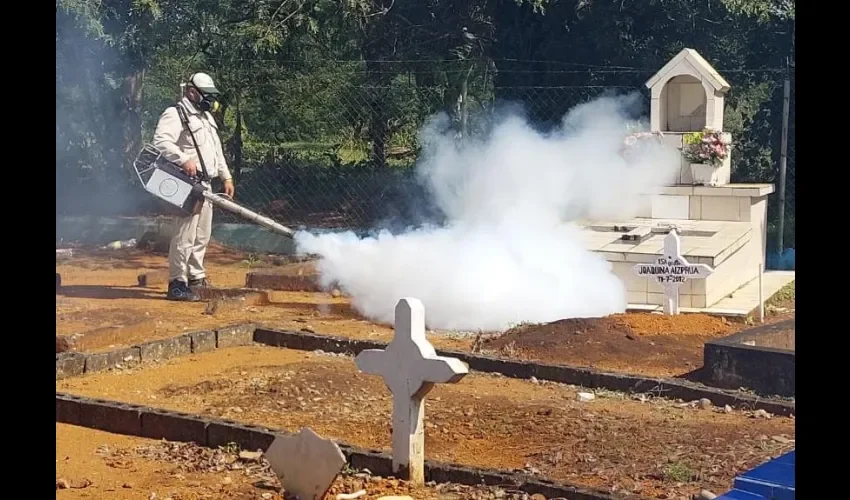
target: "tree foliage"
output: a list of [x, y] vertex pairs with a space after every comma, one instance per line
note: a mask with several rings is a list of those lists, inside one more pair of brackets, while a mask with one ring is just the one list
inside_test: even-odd
[[[417, 130], [427, 116], [442, 110], [450, 114], [459, 137], [472, 133], [498, 100], [523, 103], [530, 118], [542, 126], [556, 121], [571, 107], [604, 91], [645, 91], [644, 82], [681, 48], [694, 48], [714, 64], [732, 85], [726, 108], [726, 125], [739, 142], [734, 154], [736, 179], [774, 181], [778, 157], [784, 69], [794, 64], [794, 0], [516, 0], [424, 0], [415, 2], [394, 0], [57, 0], [57, 196], [85, 182], [112, 187], [124, 182], [128, 162], [151, 132], [159, 113], [178, 97], [180, 81], [196, 70], [212, 73], [225, 93], [223, 111], [218, 117], [234, 174], [256, 184], [256, 204], [270, 203], [281, 196], [262, 192], [280, 177], [282, 165], [298, 168], [300, 183], [320, 169], [354, 167], [366, 171], [408, 166], [415, 157]], [[328, 172], [310, 182], [333, 183]], [[341, 180], [337, 190], [354, 195]]]

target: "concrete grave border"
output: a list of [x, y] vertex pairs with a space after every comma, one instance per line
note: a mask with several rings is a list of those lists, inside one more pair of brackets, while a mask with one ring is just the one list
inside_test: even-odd
[[707, 379], [714, 386], [730, 388], [744, 385], [760, 393], [791, 397], [795, 396], [795, 350], [745, 344], [773, 331], [783, 331], [789, 326], [795, 327], [795, 318], [775, 323], [753, 327], [723, 338], [704, 343], [703, 368]]
[[[209, 330], [190, 332], [174, 337], [149, 342], [108, 352], [86, 353], [69, 352], [56, 354], [56, 380], [104, 370], [110, 368], [164, 360], [221, 348], [249, 345], [253, 343], [302, 351], [320, 351], [355, 355], [366, 349], [385, 349], [386, 343], [302, 332], [273, 330], [250, 323], [245, 323]], [[581, 368], [564, 365], [554, 365], [455, 351], [437, 349], [437, 355], [457, 358], [468, 364], [471, 370], [487, 373], [498, 373], [511, 378], [544, 380], [590, 388], [598, 388], [628, 393], [644, 393], [660, 397], [690, 401], [707, 398], [716, 406], [726, 405], [753, 410], [761, 409], [774, 414], [787, 416], [795, 413], [795, 402], [781, 399], [770, 399], [733, 390], [712, 387], [682, 379], [655, 378], [607, 372], [590, 368]]]
[[[763, 409], [771, 413], [786, 416], [795, 414], [795, 403], [780, 399], [769, 399], [735, 391], [712, 387], [682, 379], [657, 378], [608, 372], [590, 368], [582, 368], [565, 365], [555, 365], [477, 354], [461, 351], [436, 349], [437, 355], [457, 358], [468, 364], [471, 370], [487, 373], [498, 373], [511, 378], [544, 380], [589, 388], [598, 388], [627, 393], [646, 393], [662, 397], [690, 401], [707, 398], [716, 406], [745, 407], [752, 410]], [[258, 326], [254, 334], [254, 342], [270, 346], [307, 351], [320, 351], [355, 355], [366, 349], [386, 349], [386, 343], [291, 331], [277, 331]]]
[[56, 380], [79, 376], [85, 373], [97, 372], [121, 366], [131, 366], [143, 363], [161, 361], [191, 354], [211, 351], [220, 348], [248, 345], [252, 343], [256, 325], [248, 323], [233, 325], [216, 329], [190, 332], [178, 336], [152, 341], [129, 347], [110, 351], [85, 353], [75, 352], [56, 353]]
[[295, 275], [275, 273], [273, 268], [268, 268], [246, 273], [245, 288], [251, 288], [278, 291], [305, 292], [313, 292], [326, 293], [336, 287], [335, 284], [325, 288], [320, 285], [318, 281], [318, 276], [312, 274], [304, 275]]
[[[106, 400], [83, 397], [56, 392], [56, 422], [86, 427], [114, 433], [174, 441], [193, 442], [203, 446], [214, 447], [235, 443], [245, 450], [268, 449], [276, 435], [293, 435], [283, 431], [225, 420], [214, 419], [173, 411]], [[564, 498], [570, 500], [612, 500], [624, 498], [639, 500], [650, 500], [645, 496], [633, 495], [626, 497], [613, 495], [600, 490], [589, 489], [513, 472], [477, 468], [425, 460], [425, 477], [427, 481], [471, 485], [510, 486], [532, 495], [538, 493], [548, 498]], [[392, 476], [392, 458], [388, 455], [376, 450], [366, 450], [337, 442], [351, 467], [358, 470], [367, 469], [374, 474], [385, 477]]]

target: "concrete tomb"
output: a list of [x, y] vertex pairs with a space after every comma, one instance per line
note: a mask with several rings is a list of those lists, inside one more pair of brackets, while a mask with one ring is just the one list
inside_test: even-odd
[[[732, 142], [733, 137], [723, 130], [724, 100], [730, 86], [712, 66], [693, 49], [683, 49], [645, 83], [651, 94], [650, 125], [649, 135], [682, 152], [680, 171], [673, 185], [664, 186], [642, 195], [639, 211], [633, 219], [614, 221], [589, 220], [579, 221], [587, 248], [600, 254], [611, 263], [613, 272], [623, 281], [626, 288], [628, 307], [634, 310], [660, 311], [666, 300], [665, 288], [661, 283], [637, 276], [632, 272], [636, 264], [651, 264], [664, 257], [664, 238], [670, 227], [679, 227], [681, 257], [691, 264], [709, 266], [715, 271], [703, 279], [691, 280], [679, 286], [679, 304], [684, 312], [697, 311], [746, 316], [758, 306], [758, 278], [760, 266], [765, 264], [768, 196], [775, 191], [772, 184], [730, 184], [732, 157], [728, 150], [722, 160], [706, 161], [697, 168], [708, 168], [712, 177], [708, 185], [692, 176], [692, 160], [684, 153], [690, 147], [687, 143], [712, 134], [722, 134], [725, 141]], [[768, 298], [794, 279], [794, 272], [765, 272], [764, 279], [764, 298]]]

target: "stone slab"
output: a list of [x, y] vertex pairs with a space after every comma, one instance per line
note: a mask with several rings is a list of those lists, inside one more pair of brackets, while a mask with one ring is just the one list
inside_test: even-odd
[[266, 450], [272, 443], [276, 437], [275, 433], [263, 427], [243, 424], [227, 420], [210, 420], [207, 425], [207, 446], [212, 447], [225, 446], [231, 443], [238, 445], [243, 450], [255, 451], [258, 450]]
[[[661, 221], [650, 219], [630, 219], [622, 222], [586, 222], [579, 225], [580, 235], [586, 247], [601, 254], [610, 262], [623, 262], [646, 263], [651, 262], [661, 254], [666, 234], [658, 225]], [[750, 242], [753, 236], [753, 231], [749, 222], [674, 220], [666, 222], [674, 223], [679, 229], [683, 255], [693, 263], [703, 263], [718, 267], [738, 249]], [[649, 226], [651, 235], [639, 241], [622, 240], [622, 233], [613, 230], [621, 226], [632, 228], [631, 231], [638, 231]]]
[[216, 332], [212, 330], [206, 331], [199, 331], [186, 334], [191, 339], [191, 351], [194, 353], [208, 352], [216, 349], [217, 345], [217, 339]]
[[207, 441], [207, 428], [208, 420], [184, 413], [164, 410], [142, 412], [141, 419], [141, 430], [142, 436], [154, 439], [165, 439], [170, 441], [193, 442], [204, 446]]
[[81, 405], [78, 399], [69, 395], [62, 395], [57, 393], [56, 398], [56, 421], [73, 425], [80, 425]]
[[240, 311], [247, 307], [265, 305], [269, 303], [268, 291], [251, 291], [240, 295], [229, 297], [219, 297], [210, 299], [203, 314], [214, 315], [229, 312]]
[[217, 348], [248, 345], [253, 342], [253, 336], [256, 326], [252, 324], [242, 324], [220, 328], [216, 330], [216, 342]]
[[718, 187], [704, 186], [684, 185], [666, 186], [653, 190], [651, 194], [676, 195], [691, 195], [698, 194], [702, 196], [724, 196], [747, 197], [759, 197], [769, 195], [775, 191], [775, 186], [772, 184], [750, 184], [728, 183]]
[[223, 299], [244, 297], [248, 295], [256, 295], [268, 298], [267, 292], [258, 289], [250, 288], [219, 288], [211, 287], [201, 288], [199, 287], [194, 289], [202, 301], [210, 301], [219, 299]]
[[318, 281], [318, 275], [312, 274], [295, 275], [291, 274], [276, 272], [272, 270], [264, 270], [260, 271], [250, 272], [246, 274], [246, 287], [251, 288], [268, 290], [283, 291], [322, 292], [323, 290]]
[[139, 436], [141, 435], [141, 410], [134, 406], [111, 401], [93, 400], [97, 404], [91, 405], [81, 405], [80, 418], [80, 425], [109, 432]]
[[93, 372], [105, 370], [120, 365], [125, 366], [135, 364], [140, 362], [140, 351], [138, 347], [133, 347], [100, 353], [92, 353], [86, 355], [85, 366], [85, 372]]
[[296, 496], [301, 500], [321, 500], [346, 463], [346, 458], [337, 445], [330, 439], [324, 439], [308, 428], [303, 428], [296, 436], [278, 436], [267, 450], [265, 456], [274, 471], [280, 479], [285, 491]]
[[78, 353], [61, 353], [56, 355], [56, 380], [82, 375], [85, 370], [86, 356]]
[[133, 347], [138, 347], [140, 351], [140, 358], [141, 362], [151, 362], [169, 359], [186, 355], [192, 352], [192, 342], [190, 337], [186, 335], [174, 337], [144, 343]]

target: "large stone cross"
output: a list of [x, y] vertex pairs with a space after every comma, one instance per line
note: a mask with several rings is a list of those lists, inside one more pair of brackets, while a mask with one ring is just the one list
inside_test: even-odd
[[689, 279], [705, 279], [715, 271], [710, 266], [703, 264], [690, 264], [681, 254], [681, 242], [676, 229], [672, 228], [664, 240], [663, 256], [657, 258], [655, 263], [645, 264], [638, 264], [633, 267], [633, 272], [639, 276], [650, 276], [663, 286], [665, 298], [664, 303], [664, 313], [670, 315], [679, 315], [679, 287]]
[[424, 398], [436, 383], [456, 383], [468, 373], [468, 367], [458, 359], [437, 356], [435, 349], [426, 339], [424, 305], [416, 298], [404, 298], [399, 301], [395, 309], [395, 330], [393, 339], [385, 350], [364, 350], [355, 359], [357, 367], [365, 373], [380, 375], [390, 390], [393, 398], [392, 457], [393, 470], [396, 475], [417, 485], [424, 485]]

